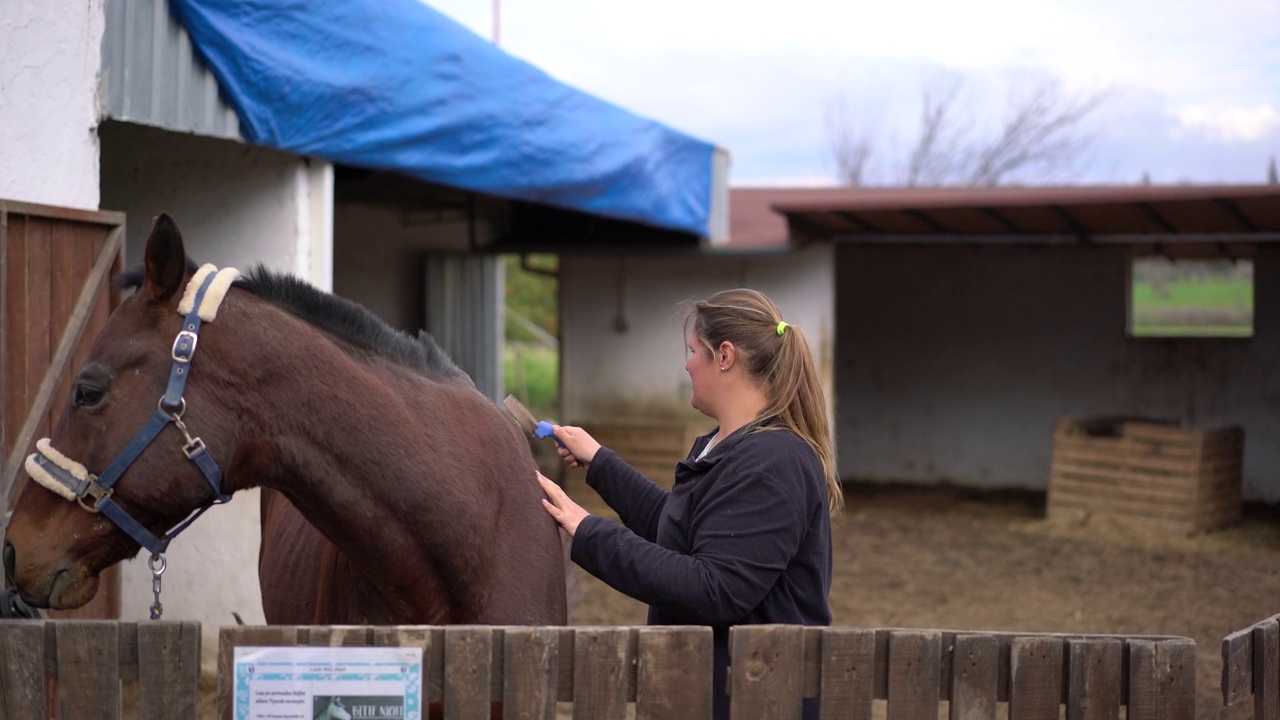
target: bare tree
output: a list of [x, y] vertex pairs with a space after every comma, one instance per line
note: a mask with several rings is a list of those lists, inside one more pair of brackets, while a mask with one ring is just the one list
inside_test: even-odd
[[[1086, 120], [1104, 101], [1107, 94], [1069, 95], [1052, 79], [1042, 78], [1011, 93], [1004, 122], [994, 134], [982, 134], [972, 114], [963, 107], [962, 83], [956, 78], [939, 89], [924, 91], [918, 135], [896, 174], [895, 184], [910, 186], [993, 186], [1007, 183], [1033, 172], [1040, 177], [1052, 176], [1071, 169], [1092, 140], [1084, 126]], [[833, 123], [834, 114], [828, 113], [828, 131], [840, 181], [851, 186], [869, 185], [867, 171], [875, 144], [872, 137], [846, 121]]]
[[873, 140], [870, 131], [865, 127], [855, 127], [846, 107], [840, 105], [829, 107], [826, 116], [826, 126], [839, 180], [843, 184], [856, 187], [864, 185], [867, 181], [868, 161], [870, 157]]

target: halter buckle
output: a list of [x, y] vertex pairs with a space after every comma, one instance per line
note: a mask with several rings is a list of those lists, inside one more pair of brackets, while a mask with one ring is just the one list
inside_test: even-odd
[[194, 438], [189, 438], [188, 442], [184, 443], [183, 450], [188, 459], [193, 459], [194, 455], [205, 452], [206, 448], [205, 444], [201, 438], [198, 437]]
[[[90, 476], [82, 491], [76, 497], [77, 503], [84, 509], [95, 514], [100, 512], [98, 508], [103, 500], [112, 496], [114, 489], [102, 487], [97, 481], [96, 476]], [[93, 501], [91, 505], [86, 503], [85, 498], [87, 496]]]
[[184, 330], [179, 332], [175, 338], [171, 352], [171, 356], [174, 361], [185, 364], [190, 363], [191, 359], [194, 354], [198, 340], [198, 335], [194, 332], [188, 330]]

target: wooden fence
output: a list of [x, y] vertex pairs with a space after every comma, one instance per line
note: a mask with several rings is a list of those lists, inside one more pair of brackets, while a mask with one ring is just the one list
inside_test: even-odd
[[[929, 630], [747, 626], [732, 631], [729, 685], [733, 719], [799, 718], [802, 697], [821, 697], [823, 718], [936, 719], [943, 708], [956, 719], [1008, 717], [1012, 720], [1118, 718], [1123, 707], [1129, 720], [1194, 718], [1195, 709], [1195, 645], [1187, 638], [998, 633]], [[221, 629], [218, 658], [217, 718], [232, 718], [233, 657], [236, 646], [422, 646], [425, 700], [442, 706], [445, 718], [484, 717], [492, 701], [504, 701], [507, 718], [555, 718], [562, 710], [577, 718], [700, 718], [709, 716], [711, 701], [711, 632], [703, 627], [410, 627], [236, 626]], [[80, 621], [0, 621], [0, 718], [56, 717], [65, 720], [126, 717], [184, 719], [199, 717], [199, 627], [196, 623]], [[123, 696], [131, 710], [120, 714]]]
[[1280, 720], [1280, 615], [1276, 615], [1224, 637], [1222, 645], [1222, 689], [1224, 706], [1234, 705], [1252, 695], [1254, 702], [1253, 717], [1258, 720]]

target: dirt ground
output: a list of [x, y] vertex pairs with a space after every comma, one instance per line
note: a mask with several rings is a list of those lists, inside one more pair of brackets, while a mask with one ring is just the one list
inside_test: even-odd
[[[831, 601], [835, 624], [848, 626], [1177, 635], [1193, 638], [1197, 646], [1197, 701], [1199, 718], [1245, 718], [1251, 716], [1251, 700], [1223, 709], [1220, 690], [1222, 637], [1280, 611], [1280, 511], [1273, 507], [1246, 507], [1244, 520], [1228, 528], [1191, 537], [1100, 517], [1046, 521], [1043, 493], [966, 491], [954, 488], [851, 485], [846, 487], [847, 509], [834, 525], [835, 573]], [[644, 624], [646, 608], [573, 567], [572, 624]], [[603, 512], [597, 497], [570, 470], [569, 492], [590, 509]]]

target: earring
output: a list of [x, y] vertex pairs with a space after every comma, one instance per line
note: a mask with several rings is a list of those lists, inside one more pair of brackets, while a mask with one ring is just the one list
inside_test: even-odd
[[727, 369], [725, 366], [721, 366], [720, 369], [722, 371], [727, 371]]

